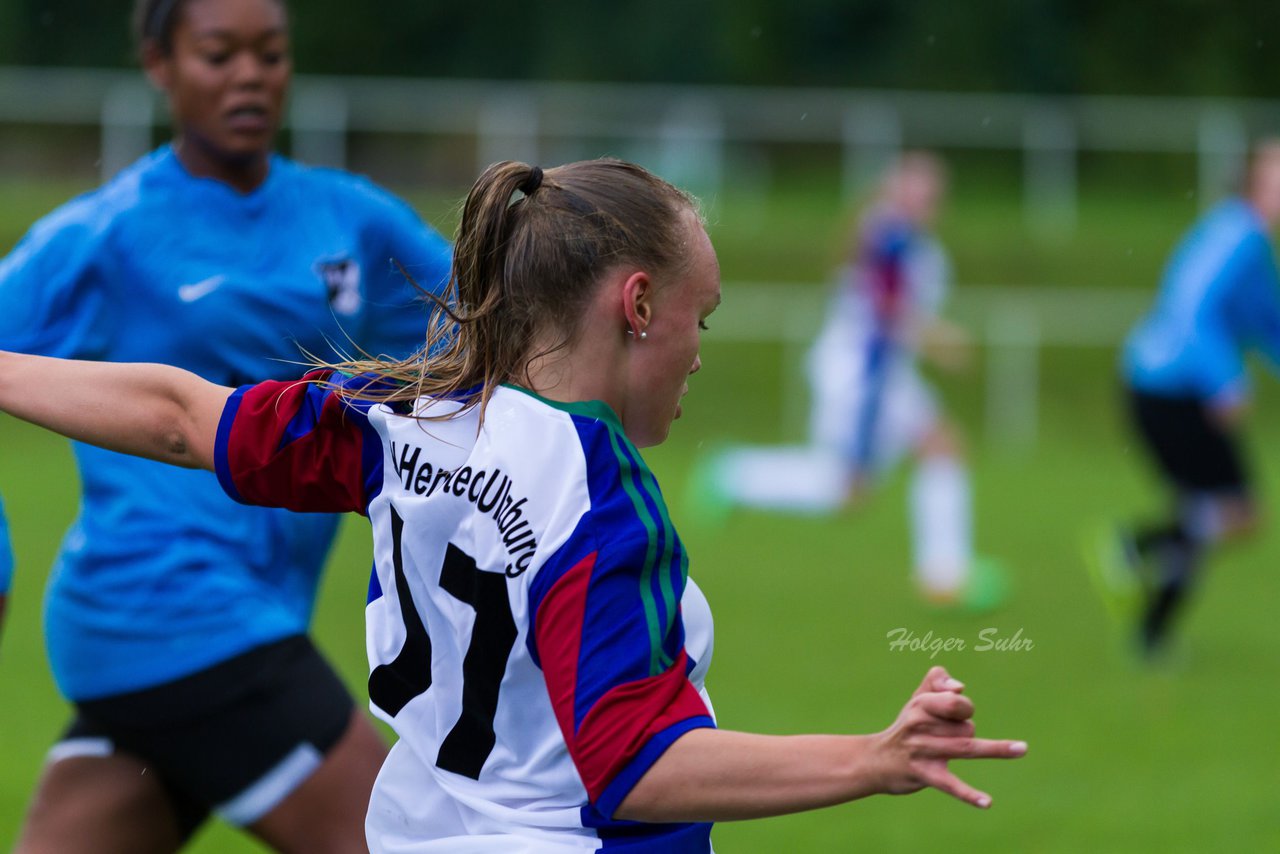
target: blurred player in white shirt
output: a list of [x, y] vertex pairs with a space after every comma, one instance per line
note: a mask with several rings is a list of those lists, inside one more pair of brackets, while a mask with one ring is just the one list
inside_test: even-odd
[[857, 502], [889, 470], [909, 454], [917, 458], [909, 498], [915, 579], [924, 597], [934, 603], [983, 609], [997, 604], [1004, 594], [1004, 580], [996, 565], [973, 554], [971, 491], [958, 430], [946, 419], [929, 384], [918, 374], [917, 361], [922, 355], [947, 370], [966, 366], [968, 338], [938, 315], [950, 281], [950, 261], [930, 230], [946, 194], [946, 168], [934, 154], [913, 151], [900, 156], [885, 174], [876, 201], [861, 220], [848, 263], [842, 268], [824, 325], [808, 357], [807, 371], [812, 393], [809, 446], [728, 449], [700, 471], [702, 497], [714, 503], [814, 514], [830, 513]]

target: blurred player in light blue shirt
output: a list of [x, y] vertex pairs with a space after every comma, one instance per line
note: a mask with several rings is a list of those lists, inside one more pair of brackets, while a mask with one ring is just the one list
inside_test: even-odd
[[1253, 201], [1233, 197], [1212, 208], [1181, 241], [1165, 271], [1155, 304], [1130, 335], [1124, 351], [1124, 371], [1130, 387], [1155, 396], [1198, 399], [1218, 412], [1237, 409], [1248, 402], [1249, 384], [1244, 362], [1246, 351], [1257, 348], [1274, 363], [1280, 363], [1280, 283], [1269, 233], [1271, 222]]
[[[76, 443], [83, 506], [61, 547], [45, 596], [45, 636], [55, 681], [75, 707], [74, 719], [50, 757], [19, 842], [19, 850], [175, 851], [211, 812], [285, 851], [363, 847], [363, 811], [386, 746], [307, 636], [319, 575], [338, 524], [335, 516], [249, 508], [227, 499], [209, 472], [182, 470]], [[397, 261], [425, 288], [439, 292], [448, 278], [452, 248], [404, 203], [361, 176], [299, 164], [272, 152], [291, 77], [288, 13], [282, 0], [136, 0], [135, 21], [146, 76], [167, 96], [175, 139], [129, 167], [100, 189], [69, 202], [39, 221], [0, 264], [0, 349], [101, 361], [165, 363], [220, 384], [300, 376], [307, 355], [329, 360], [343, 352], [406, 357], [424, 345], [426, 316], [419, 291], [399, 272]]]
[[[433, 288], [447, 275], [450, 249], [406, 205], [365, 180], [333, 170], [308, 168], [274, 155], [264, 183], [248, 194], [191, 174], [168, 145], [145, 157], [100, 190], [71, 202], [39, 222], [0, 265], [0, 347], [23, 352], [114, 361], [159, 361], [190, 370], [213, 382], [236, 385], [258, 376], [285, 378], [301, 374], [303, 351], [332, 357], [334, 347], [406, 356], [423, 344], [426, 314], [415, 302], [419, 296], [391, 263], [398, 258]], [[228, 502], [211, 477], [75, 444], [83, 486], [83, 510], [64, 543], [45, 608], [49, 650], [56, 680], [66, 696], [78, 700], [131, 691], [186, 675], [263, 642], [306, 630], [320, 568], [335, 530], [336, 517], [265, 512]]]
[[1139, 626], [1140, 643], [1149, 655], [1164, 648], [1173, 620], [1192, 585], [1206, 551], [1216, 542], [1248, 532], [1256, 524], [1257, 510], [1246, 462], [1240, 448], [1239, 427], [1252, 395], [1244, 358], [1251, 350], [1261, 351], [1274, 366], [1280, 364], [1280, 285], [1270, 232], [1280, 220], [1280, 141], [1269, 141], [1256, 147], [1242, 193], [1217, 204], [1197, 222], [1176, 247], [1164, 271], [1154, 305], [1129, 336], [1121, 361], [1134, 423], [1171, 492], [1171, 515], [1157, 525], [1136, 528], [1121, 538], [1121, 556], [1136, 572], [1146, 595]]

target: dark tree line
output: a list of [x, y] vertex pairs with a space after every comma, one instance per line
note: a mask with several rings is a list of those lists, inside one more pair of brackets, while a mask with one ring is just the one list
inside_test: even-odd
[[[1275, 96], [1280, 72], [1280, 4], [1270, 0], [788, 0], [483, 0], [472, 2], [429, 0], [292, 0], [298, 69], [314, 73], [654, 82], [840, 86], [1075, 93], [1247, 95]], [[0, 64], [118, 66], [132, 61], [127, 25], [129, 3], [122, 0], [0, 0]]]

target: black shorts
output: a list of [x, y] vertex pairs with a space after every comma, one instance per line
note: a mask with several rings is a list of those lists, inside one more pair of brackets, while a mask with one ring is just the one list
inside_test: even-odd
[[306, 636], [295, 636], [258, 647], [198, 673], [145, 690], [76, 703], [77, 714], [52, 756], [107, 755], [117, 750], [141, 759], [165, 783], [185, 832], [190, 833], [212, 810], [233, 824], [246, 825], [258, 820], [310, 774], [345, 733], [355, 705], [347, 689]]
[[1248, 494], [1249, 480], [1236, 436], [1214, 421], [1205, 402], [1199, 399], [1162, 397], [1130, 389], [1129, 394], [1130, 413], [1140, 434], [1146, 442], [1163, 474], [1177, 487], [1187, 491]]

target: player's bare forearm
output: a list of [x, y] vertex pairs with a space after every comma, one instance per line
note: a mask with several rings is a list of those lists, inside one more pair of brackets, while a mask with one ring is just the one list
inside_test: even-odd
[[971, 701], [959, 694], [963, 687], [940, 668], [932, 669], [890, 728], [874, 735], [830, 735], [768, 736], [709, 729], [692, 730], [675, 741], [633, 788], [616, 813], [619, 818], [656, 822], [728, 820], [764, 817], [825, 807], [879, 793], [904, 794], [933, 786], [977, 807], [988, 807], [991, 797], [965, 784], [947, 768], [948, 760], [962, 758], [1015, 758], [1025, 754], [1025, 743], [974, 738]]
[[68, 360], [0, 352], [0, 410], [68, 437], [112, 450], [191, 468], [211, 468], [218, 420], [232, 389], [211, 383], [193, 374], [174, 367], [152, 364], [124, 364]]
[[872, 752], [867, 736], [814, 735], [772, 736], [712, 729], [695, 729], [680, 737], [636, 784], [617, 810], [617, 818], [652, 822], [719, 821], [766, 817], [814, 809], [864, 797], [878, 791], [868, 760]]

